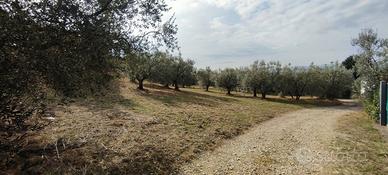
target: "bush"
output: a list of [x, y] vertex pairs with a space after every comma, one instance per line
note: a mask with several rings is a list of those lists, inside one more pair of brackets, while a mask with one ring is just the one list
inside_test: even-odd
[[369, 115], [370, 116], [375, 120], [379, 120], [379, 93], [376, 91], [371, 99], [365, 99], [363, 102], [365, 109], [365, 110]]

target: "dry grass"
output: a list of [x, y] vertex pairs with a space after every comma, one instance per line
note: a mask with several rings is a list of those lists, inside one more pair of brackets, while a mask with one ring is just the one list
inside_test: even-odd
[[338, 153], [337, 162], [331, 167], [331, 171], [335, 174], [388, 174], [388, 169], [387, 167], [388, 161], [387, 157], [388, 153], [388, 143], [383, 138], [379, 131], [375, 128], [377, 127], [374, 121], [367, 117], [366, 113], [361, 112], [346, 116], [339, 121], [338, 131], [340, 132], [340, 136], [334, 141], [334, 151]]
[[240, 93], [233, 96], [227, 96], [223, 93], [212, 89], [210, 93], [199, 89], [183, 89], [179, 92], [153, 85], [147, 85], [147, 91], [137, 91], [134, 85], [125, 80], [121, 80], [120, 87], [120, 94], [112, 94], [101, 98], [81, 99], [70, 100], [70, 102], [59, 103], [52, 106], [52, 111], [57, 115], [56, 121], [35, 136], [36, 147], [45, 149], [27, 150], [25, 152], [35, 152], [36, 157], [30, 156], [31, 161], [27, 161], [22, 167], [23, 171], [32, 173], [73, 174], [131, 174], [171, 174], [183, 163], [191, 160], [202, 152], [211, 150], [221, 144], [223, 140], [228, 139], [241, 134], [252, 126], [282, 113], [316, 105], [332, 105], [334, 102], [324, 101], [318, 102], [314, 99], [304, 99], [298, 102], [293, 102], [289, 99], [273, 98], [264, 101], [259, 98], [252, 98]]

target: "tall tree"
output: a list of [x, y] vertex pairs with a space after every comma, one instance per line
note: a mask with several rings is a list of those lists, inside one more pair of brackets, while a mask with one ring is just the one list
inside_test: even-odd
[[355, 65], [361, 76], [361, 80], [366, 84], [365, 89], [367, 94], [366, 94], [368, 98], [372, 98], [374, 93], [377, 89], [379, 80], [383, 79], [388, 80], [388, 77], [383, 73], [387, 68], [387, 58], [388, 39], [380, 39], [375, 31], [371, 29], [365, 29], [359, 34], [358, 38], [352, 39], [352, 45], [358, 47], [359, 53], [355, 57], [356, 64]]

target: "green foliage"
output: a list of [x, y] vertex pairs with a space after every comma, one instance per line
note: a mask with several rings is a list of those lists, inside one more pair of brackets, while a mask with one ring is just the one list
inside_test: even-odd
[[353, 83], [353, 80], [351, 71], [346, 69], [340, 64], [336, 62], [320, 67], [313, 65], [310, 66], [308, 72], [308, 76], [310, 76], [310, 83], [308, 87], [309, 94], [323, 98], [333, 99], [334, 98], [350, 98], [350, 94]]
[[[1, 0], [0, 5], [0, 90], [0, 131], [9, 133], [0, 135], [0, 147], [7, 151], [11, 149], [17, 150], [22, 149], [12, 142], [9, 138], [28, 129], [25, 125], [25, 121], [35, 114], [43, 114], [45, 110], [45, 95], [48, 91], [63, 97], [84, 97], [90, 95], [98, 95], [111, 86], [112, 80], [117, 74], [115, 60], [122, 59], [126, 56], [138, 52], [149, 52], [163, 46], [172, 50], [176, 45], [176, 27], [173, 23], [173, 17], [165, 23], [162, 22], [162, 15], [169, 9], [164, 0], [156, 1], [141, 0], [137, 1], [116, 0], [92, 1], [56, 0], [33, 1], [29, 0]], [[9, 140], [11, 145], [4, 145], [5, 140]], [[22, 136], [16, 138], [21, 140]]]
[[[336, 98], [344, 98], [345, 91], [350, 91], [352, 86], [353, 81], [351, 72], [347, 70], [337, 62], [335, 63], [330, 65], [326, 65], [323, 69], [324, 70], [322, 76], [324, 76], [324, 78], [323, 78], [326, 82], [326, 86], [324, 86], [324, 94], [320, 96], [323, 97], [331, 99]], [[350, 96], [346, 97], [345, 98], [349, 98]]]
[[227, 90], [227, 94], [229, 94], [230, 95], [232, 90], [236, 88], [238, 85], [238, 79], [236, 70], [231, 68], [227, 68], [223, 70], [222, 70], [219, 75], [217, 79], [217, 84], [218, 86], [223, 88]]
[[125, 61], [125, 70], [129, 75], [129, 79], [137, 81], [138, 85], [138, 89], [143, 90], [144, 90], [143, 84], [144, 80], [151, 78], [151, 76], [155, 74], [157, 70], [157, 65], [159, 61], [159, 58], [164, 56], [164, 53], [156, 53], [152, 54], [146, 53], [140, 53], [136, 54], [133, 54], [129, 56], [128, 57]]
[[379, 108], [380, 110], [379, 103], [379, 93], [376, 91], [371, 99], [364, 99], [363, 103], [364, 105], [365, 110], [368, 114], [370, 116], [375, 120], [377, 121], [379, 118]]
[[261, 78], [259, 70], [259, 66], [258, 61], [255, 61], [249, 68], [244, 81], [244, 85], [249, 88], [253, 92], [253, 96], [256, 97], [258, 89], [260, 89], [261, 85]]
[[194, 66], [195, 62], [192, 60], [185, 60], [183, 63], [182, 73], [180, 77], [181, 80], [177, 81], [183, 86], [181, 87], [196, 85], [198, 80], [197, 79], [196, 74], [196, 70]]
[[[129, 2], [121, 1], [91, 2], [86, 5], [78, 1], [65, 0], [61, 1], [50, 0], [46, 1], [16, 1], [8, 0], [1, 3], [1, 11], [2, 31], [6, 31], [1, 36], [1, 41], [5, 42], [1, 46], [2, 68], [1, 74], [7, 74], [21, 81], [20, 79], [42, 79], [59, 93], [66, 96], [83, 96], [95, 93], [108, 86], [112, 78], [113, 66], [109, 60], [120, 57], [120, 53], [131, 53], [133, 49], [147, 49], [152, 46], [142, 44], [150, 37], [141, 35], [141, 42], [138, 35], [126, 32], [126, 23], [130, 24], [129, 28], [145, 28], [160, 33], [158, 25], [161, 21], [161, 13], [168, 10], [163, 2], [151, 3], [145, 6], [143, 1], [133, 1]], [[26, 72], [27, 77], [23, 76], [18, 77], [19, 72]], [[114, 16], [124, 16], [118, 19]], [[128, 23], [135, 20], [137, 23]], [[139, 22], [138, 19], [146, 19]], [[142, 23], [148, 26], [142, 27]]]
[[151, 81], [158, 83], [159, 83], [168, 87], [172, 83], [171, 79], [172, 81], [174, 74], [172, 65], [174, 64], [174, 61], [169, 55], [165, 54], [160, 56], [159, 59], [158, 63], [156, 66], [156, 70], [158, 71], [154, 72], [154, 73], [151, 78]]
[[322, 66], [318, 66], [311, 64], [308, 68], [298, 67], [290, 67], [290, 65], [283, 67], [281, 72], [280, 81], [281, 85], [280, 90], [284, 95], [289, 95], [298, 99], [303, 95], [317, 96], [323, 98], [327, 98], [331, 99], [338, 98], [350, 98], [353, 81], [351, 74], [351, 72], [347, 70], [341, 65], [336, 62], [328, 65]]
[[387, 65], [388, 65], [387, 55], [388, 41], [387, 39], [380, 39], [375, 31], [371, 29], [365, 29], [359, 34], [358, 38], [353, 39], [352, 44], [353, 46], [357, 47], [360, 51], [355, 57], [356, 64], [355, 65], [361, 76], [361, 80], [365, 83], [365, 94], [366, 98], [373, 98], [374, 92], [378, 89], [380, 80], [388, 80], [387, 74], [386, 73], [388, 69]]
[[214, 75], [213, 71], [209, 68], [211, 67], [206, 67], [206, 69], [202, 69], [198, 70], [197, 75], [199, 82], [200, 85], [206, 89], [206, 91], [208, 91], [210, 86], [213, 86], [215, 84], [214, 79], [215, 78]]
[[261, 91], [262, 97], [265, 98], [265, 94], [269, 93], [270, 92], [274, 92], [280, 89], [281, 83], [279, 80], [280, 80], [280, 76], [282, 68], [281, 64], [278, 62], [272, 62], [274, 61], [267, 63], [267, 66], [266, 71], [268, 71], [268, 76], [267, 85], [262, 88]]
[[377, 120], [379, 117], [379, 99], [378, 95], [379, 83], [382, 80], [388, 80], [388, 39], [379, 39], [377, 32], [371, 29], [366, 29], [361, 32], [357, 38], [353, 39], [352, 45], [357, 47], [360, 51], [355, 57], [355, 67], [360, 73], [360, 78], [355, 85], [359, 87], [353, 88], [361, 92], [361, 86], [364, 91], [362, 95], [364, 103], [365, 109], [370, 116]]
[[[337, 62], [322, 66], [317, 66], [312, 64], [308, 67], [295, 67], [288, 65], [283, 66], [278, 62], [270, 62], [266, 63], [263, 61], [256, 61], [248, 67], [244, 67], [237, 69], [223, 69], [217, 79], [218, 86], [227, 89], [233, 89], [237, 87], [241, 84], [241, 88], [253, 93], [253, 97], [257, 97], [257, 93], [261, 93], [263, 99], [268, 94], [282, 94], [282, 96], [288, 95], [299, 100], [301, 96], [305, 95], [316, 96], [323, 98], [333, 99], [336, 98], [350, 98], [353, 84], [354, 81], [350, 70], [347, 70]], [[232, 76], [231, 75], [236, 76], [236, 79], [227, 78]]]
[[263, 61], [259, 62], [255, 61], [249, 68], [246, 74], [246, 79], [245, 77], [244, 85], [249, 88], [253, 92], [253, 96], [256, 97], [257, 95], [257, 91], [260, 91], [262, 95], [262, 98], [265, 98], [265, 95], [270, 92], [273, 92], [280, 87], [278, 80], [280, 79], [281, 66], [279, 62], [272, 62], [266, 63]]
[[298, 100], [299, 100], [301, 96], [305, 95], [306, 91], [311, 80], [311, 76], [308, 74], [308, 70], [306, 68], [300, 67], [294, 67], [286, 66], [282, 72], [281, 76], [282, 84], [281, 82], [282, 86], [281, 88], [284, 93], [290, 95], [293, 99], [294, 97]]
[[179, 85], [185, 85], [185, 83], [192, 84], [188, 82], [192, 81], [193, 82], [194, 77], [195, 77], [193, 73], [194, 69], [194, 61], [192, 60], [184, 60], [183, 58], [179, 57], [173, 57], [172, 68], [171, 70], [173, 75], [171, 81], [173, 84], [176, 90], [179, 90]]
[[157, 64], [155, 68], [156, 72], [155, 70], [150, 79], [154, 82], [155, 82], [168, 86], [171, 84], [173, 84], [176, 90], [179, 90], [179, 86], [192, 85], [196, 84], [197, 81], [195, 75], [194, 61], [192, 60], [185, 60], [179, 56], [178, 57], [163, 53], [159, 53], [161, 54], [157, 57]]

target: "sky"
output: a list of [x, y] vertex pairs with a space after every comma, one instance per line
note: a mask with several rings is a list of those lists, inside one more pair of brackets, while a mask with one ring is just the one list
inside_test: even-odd
[[177, 0], [168, 2], [171, 8], [170, 14], [175, 14], [178, 31], [177, 36], [182, 57], [195, 60], [197, 67], [202, 68], [209, 66], [214, 69], [218, 68], [248, 66], [256, 60], [279, 61], [284, 64], [290, 63], [297, 66], [305, 66], [313, 62], [318, 65], [326, 64], [335, 61], [341, 61], [350, 55], [357, 53], [358, 49], [351, 45], [351, 39], [357, 37], [359, 32], [363, 29], [370, 28], [377, 30], [380, 37], [388, 38], [388, 0]]

